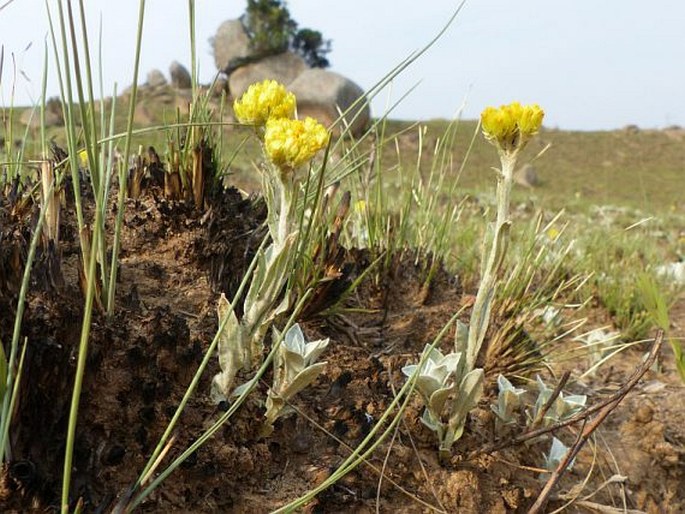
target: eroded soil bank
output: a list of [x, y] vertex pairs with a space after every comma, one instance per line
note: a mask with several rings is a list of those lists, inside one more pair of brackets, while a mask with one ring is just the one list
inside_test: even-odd
[[[126, 207], [116, 313], [111, 319], [97, 312], [91, 331], [88, 364], [79, 414], [73, 480], [73, 499], [83, 498], [85, 512], [108, 512], [136, 479], [170, 419], [217, 329], [216, 302], [221, 291], [231, 298], [263, 236], [264, 205], [229, 188], [201, 213], [183, 203], [169, 203], [151, 191]], [[329, 363], [317, 382], [295, 400], [296, 415], [279, 421], [271, 438], [259, 439], [257, 427], [264, 408], [256, 399], [264, 397], [270, 377], [228, 424], [176, 472], [139, 508], [141, 512], [268, 512], [303, 494], [323, 481], [367, 434], [403, 383], [401, 368], [419, 354], [457, 310], [465, 305], [464, 321], [475, 291], [464, 291], [445, 271], [439, 271], [429, 290], [424, 289], [424, 268], [409, 255], [398, 256], [387, 274], [371, 275], [345, 303], [356, 311], [305, 320], [303, 326], [308, 338], [331, 337], [324, 359]], [[488, 395], [472, 416], [449, 464], [438, 463], [433, 434], [420, 423], [421, 404], [414, 400], [397, 432], [381, 445], [371, 459], [318, 497], [308, 509], [313, 512], [429, 512], [431, 507], [448, 512], [526, 512], [544, 485], [538, 470], [550, 441], [518, 446], [468, 459], [468, 455], [494, 440], [494, 419], [490, 409], [496, 376], [488, 375]], [[21, 331], [29, 344], [12, 434], [12, 463], [4, 472], [0, 494], [1, 512], [43, 511], [59, 505], [65, 434], [84, 298], [79, 287], [79, 248], [73, 216], [66, 212], [61, 222], [62, 242], [56, 272], [54, 255], [44, 252], [36, 263]], [[668, 349], [664, 349], [661, 371], [652, 371], [603, 427], [595, 442], [596, 452], [584, 450], [574, 468], [564, 477], [559, 491], [587, 497], [614, 474], [627, 477], [604, 488], [571, 511], [588, 512], [592, 503], [657, 512], [685, 512], [685, 404]], [[9, 204], [0, 206], [0, 283], [0, 336], [6, 345], [11, 338], [20, 274], [35, 213], [12, 215]], [[207, 395], [217, 366], [214, 358], [182, 418], [168, 460], [176, 456], [221, 414]], [[595, 402], [621, 384], [640, 361], [645, 348], [626, 351], [614, 364], [574, 387]], [[357, 274], [369, 264], [366, 252], [349, 250], [346, 258]], [[549, 510], [560, 507], [573, 496], [555, 497]], [[571, 362], [564, 365], [575, 372], [583, 370], [583, 362]], [[572, 443], [576, 428], [559, 436]], [[674, 321], [683, 325], [682, 304]], [[452, 341], [451, 334], [441, 345], [447, 351]], [[592, 474], [584, 489], [581, 485], [591, 468]]]

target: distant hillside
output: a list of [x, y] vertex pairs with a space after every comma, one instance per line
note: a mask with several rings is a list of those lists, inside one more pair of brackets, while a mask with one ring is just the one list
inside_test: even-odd
[[[532, 189], [519, 188], [517, 199], [533, 198], [549, 208], [586, 208], [591, 205], [621, 205], [640, 209], [646, 212], [685, 212], [685, 130], [677, 127], [658, 131], [629, 127], [620, 131], [584, 132], [543, 129], [541, 137], [534, 139], [519, 161], [522, 166], [549, 144], [548, 150], [532, 164], [539, 179], [539, 186]], [[136, 127], [159, 126], [187, 119], [188, 94], [176, 92], [169, 87], [151, 91], [141, 90], [137, 110]], [[399, 139], [402, 166], [414, 166], [417, 158], [418, 125], [426, 127], [423, 154], [427, 174], [437, 139], [443, 136], [448, 124], [445, 119], [415, 122], [388, 121], [386, 135], [403, 132]], [[485, 182], [495, 180], [491, 168], [498, 164], [496, 151], [478, 134], [460, 180], [466, 190], [480, 188]], [[231, 170], [237, 183], [242, 187], [251, 189], [257, 185], [251, 160], [259, 155], [257, 145], [248, 140], [243, 153], [236, 158]], [[476, 121], [463, 121], [459, 123], [452, 157], [455, 173], [459, 168], [476, 129]], [[169, 131], [161, 129], [136, 137], [136, 143], [145, 146], [154, 145], [163, 156]], [[226, 127], [225, 152], [231, 152], [245, 139], [241, 129]], [[35, 127], [28, 130], [27, 154], [31, 159], [39, 153], [39, 130]], [[124, 130], [129, 96], [124, 95], [117, 100], [117, 124], [120, 131]], [[26, 126], [19, 121], [27, 108], [16, 108], [13, 114], [15, 124], [12, 138], [21, 140]], [[398, 163], [394, 145], [387, 145], [384, 156], [388, 169]], [[60, 126], [48, 129], [48, 137], [55, 136], [58, 142], [64, 135]], [[214, 97], [213, 104], [217, 113], [222, 111], [220, 97]], [[230, 113], [230, 102], [222, 108], [224, 113]], [[2, 127], [0, 137], [7, 137]]]

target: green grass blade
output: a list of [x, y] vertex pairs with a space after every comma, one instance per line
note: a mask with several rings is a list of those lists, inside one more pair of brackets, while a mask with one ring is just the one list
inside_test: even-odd
[[131, 147], [131, 143], [137, 93], [138, 75], [139, 71], [142, 40], [143, 23], [145, 11], [145, 0], [140, 0], [139, 7], [138, 26], [136, 40], [133, 81], [131, 91], [125, 143], [122, 167], [119, 174], [119, 187], [117, 215], [115, 225], [114, 239], [112, 251], [112, 258], [109, 283], [110, 285], [106, 306], [106, 310], [109, 316], [113, 313], [115, 296], [120, 244], [121, 227], [123, 222], [124, 204], [127, 192], [127, 170]]
[[[26, 305], [26, 297], [29, 289], [31, 272], [42, 230], [43, 225], [47, 211], [47, 201], [41, 207], [40, 213], [38, 219], [31, 241], [25, 264], [24, 269], [15, 318], [12, 339], [10, 347], [10, 356], [7, 367], [6, 392], [13, 391], [15, 380], [13, 371], [16, 360], [21, 332], [21, 326]], [[2, 409], [0, 417], [0, 454], [3, 454], [7, 444], [10, 422], [9, 418], [10, 414], [10, 400], [5, 393], [2, 404]], [[54, 187], [54, 182], [48, 190], [48, 195], [52, 194]]]

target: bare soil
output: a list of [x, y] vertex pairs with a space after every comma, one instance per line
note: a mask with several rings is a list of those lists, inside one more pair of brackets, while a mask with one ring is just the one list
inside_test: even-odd
[[[126, 207], [116, 313], [111, 319], [97, 311], [92, 326], [87, 367], [79, 416], [72, 486], [73, 502], [82, 498], [85, 512], [109, 512], [136, 480], [178, 404], [217, 328], [215, 305], [221, 291], [231, 298], [262, 237], [263, 203], [227, 189], [202, 213], [182, 203], [169, 203], [152, 191]], [[305, 390], [294, 402], [297, 414], [279, 421], [272, 436], [262, 440], [257, 436], [267, 384], [221, 430], [140, 506], [139, 512], [269, 512], [320, 484], [370, 431], [403, 383], [401, 367], [416, 357], [459, 308], [472, 302], [474, 291], [465, 291], [442, 269], [426, 291], [424, 267], [408, 255], [397, 256], [388, 273], [370, 276], [346, 303], [364, 311], [303, 320], [306, 336], [332, 338], [324, 358], [329, 364], [314, 386]], [[456, 445], [451, 463], [438, 463], [433, 434], [420, 423], [421, 404], [414, 400], [394, 437], [385, 441], [371, 459], [319, 496], [308, 506], [308, 512], [430, 512], [430, 506], [446, 512], [483, 513], [527, 512], [545, 483], [539, 472], [550, 440], [467, 457], [495, 439], [493, 415], [490, 411], [496, 376], [489, 374], [486, 397], [470, 419], [464, 436]], [[21, 332], [28, 342], [25, 368], [11, 435], [12, 461], [2, 475], [0, 512], [42, 512], [59, 506], [65, 435], [83, 310], [83, 295], [78, 283], [79, 250], [73, 216], [66, 211], [62, 221], [63, 242], [57, 256], [42, 251], [34, 270]], [[571, 512], [598, 512], [596, 505], [643, 511], [651, 513], [685, 512], [685, 402], [669, 349], [664, 347], [660, 370], [652, 370], [606, 422], [592, 445], [585, 448], [554, 494], [547, 512], [562, 507], [571, 493], [586, 502], [569, 508]], [[11, 339], [19, 279], [35, 213], [11, 214], [9, 205], [0, 205], [0, 337], [6, 345]], [[222, 413], [209, 399], [210, 379], [219, 369], [214, 358], [181, 420], [168, 463]], [[569, 387], [597, 402], [621, 384], [639, 363], [646, 347], [627, 351], [590, 380]], [[675, 335], [685, 336], [685, 301], [674, 307]], [[359, 273], [368, 263], [366, 252], [349, 250], [346, 257]], [[571, 444], [579, 426], [556, 435]], [[576, 360], [565, 367], [582, 372], [585, 363]], [[614, 474], [623, 477], [600, 489]], [[448, 351], [452, 334], [440, 346]]]

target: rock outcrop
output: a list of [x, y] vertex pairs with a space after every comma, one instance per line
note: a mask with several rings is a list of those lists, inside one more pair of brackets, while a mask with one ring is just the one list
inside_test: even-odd
[[303, 58], [291, 52], [284, 53], [270, 56], [253, 63], [244, 65], [231, 73], [229, 77], [229, 90], [231, 95], [236, 98], [243, 94], [251, 84], [268, 79], [273, 79], [287, 86], [297, 78], [302, 73], [309, 69], [308, 68]]
[[238, 19], [232, 19], [224, 22], [220, 25], [215, 36], [211, 39], [215, 64], [218, 70], [228, 74], [232, 72], [232, 66], [250, 56], [250, 41], [241, 21]]
[[153, 88], [167, 85], [167, 81], [164, 75], [161, 71], [157, 69], [152, 69], [154, 70], [149, 71], [147, 75], [146, 81], [146, 85]]
[[293, 82], [288, 85], [288, 89], [294, 93], [297, 99], [298, 117], [310, 116], [315, 118], [325, 125], [330, 126], [344, 112], [343, 122], [336, 127], [338, 133], [348, 126], [353, 134], [358, 135], [368, 126], [370, 119], [370, 108], [365, 99], [364, 91], [359, 86], [349, 79], [339, 74], [326, 70], [314, 68], [305, 70]]
[[297, 96], [298, 117], [312, 116], [329, 127], [339, 118], [340, 112], [344, 112], [343, 122], [336, 124], [336, 132], [341, 133], [348, 125], [353, 135], [358, 135], [369, 125], [371, 113], [363, 89], [349, 79], [339, 74], [318, 68], [310, 68], [302, 57], [290, 51], [279, 54], [262, 57], [254, 55], [250, 48], [250, 40], [241, 21], [236, 19], [225, 21], [220, 25], [212, 41], [215, 62], [218, 69], [228, 75], [228, 91], [233, 98], [239, 98], [251, 84], [268, 79], [276, 80], [284, 85]]
[[171, 79], [171, 85], [176, 89], [190, 89], [192, 86], [192, 80], [191, 75], [186, 67], [177, 61], [173, 61], [169, 68], [169, 72]]

